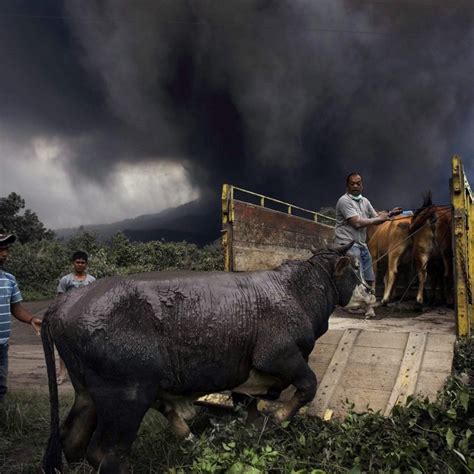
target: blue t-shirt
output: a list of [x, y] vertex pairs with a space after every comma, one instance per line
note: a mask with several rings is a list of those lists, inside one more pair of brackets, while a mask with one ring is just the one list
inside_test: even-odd
[[22, 300], [22, 297], [14, 276], [1, 270], [0, 271], [0, 345], [6, 345], [9, 340], [11, 328], [11, 305]]
[[74, 288], [80, 288], [89, 284], [97, 280], [92, 275], [86, 274], [85, 279], [77, 279], [74, 273], [71, 273], [61, 278], [57, 288], [57, 293], [64, 293]]

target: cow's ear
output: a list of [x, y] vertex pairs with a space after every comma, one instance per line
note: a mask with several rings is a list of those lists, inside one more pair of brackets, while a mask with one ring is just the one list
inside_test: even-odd
[[351, 265], [351, 258], [347, 256], [346, 256], [339, 258], [336, 264], [334, 272], [335, 276], [339, 276], [343, 274], [347, 268]]

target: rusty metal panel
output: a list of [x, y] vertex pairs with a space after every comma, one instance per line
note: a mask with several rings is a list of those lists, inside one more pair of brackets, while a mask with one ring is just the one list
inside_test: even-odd
[[241, 201], [233, 200], [231, 204], [232, 220], [223, 221], [227, 250], [225, 250], [230, 262], [226, 269], [232, 271], [247, 271], [274, 268], [287, 259], [309, 258], [311, 247], [321, 248], [332, 242], [334, 234], [334, 228], [328, 225]]

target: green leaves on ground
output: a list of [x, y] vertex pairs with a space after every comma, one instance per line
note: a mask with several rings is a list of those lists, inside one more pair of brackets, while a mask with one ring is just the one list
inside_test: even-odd
[[[196, 437], [191, 441], [179, 442], [172, 437], [162, 415], [151, 409], [147, 414], [133, 447], [131, 458], [134, 473], [167, 472], [171, 474], [198, 473], [259, 474], [264, 473], [319, 474], [346, 473], [356, 474], [369, 473], [470, 473], [474, 471], [474, 390], [473, 379], [462, 376], [472, 369], [469, 356], [474, 348], [474, 338], [459, 341], [456, 353], [456, 374], [450, 378], [436, 402], [411, 397], [405, 407], [395, 406], [392, 417], [386, 418], [377, 413], [349, 413], [344, 420], [326, 422], [318, 418], [297, 417], [284, 427], [266, 425], [267, 429], [246, 426], [242, 409], [230, 415], [216, 417], [202, 411], [190, 426]], [[46, 395], [23, 394], [10, 398], [4, 411], [0, 410], [0, 472], [36, 472], [48, 434], [49, 424], [48, 401]], [[93, 472], [84, 463], [68, 472], [81, 473]], [[70, 400], [62, 398], [61, 402], [63, 419]]]

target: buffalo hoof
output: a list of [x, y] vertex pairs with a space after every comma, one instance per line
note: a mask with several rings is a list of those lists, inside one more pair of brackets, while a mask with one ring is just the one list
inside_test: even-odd
[[382, 307], [383, 306], [387, 306], [388, 304], [388, 300], [382, 299], [380, 303]]
[[273, 419], [275, 423], [279, 425], [290, 418], [291, 414], [287, 408], [283, 407], [278, 409], [273, 413]]

